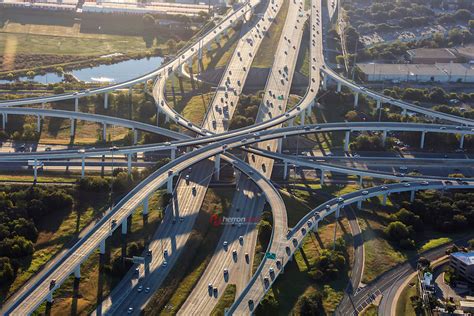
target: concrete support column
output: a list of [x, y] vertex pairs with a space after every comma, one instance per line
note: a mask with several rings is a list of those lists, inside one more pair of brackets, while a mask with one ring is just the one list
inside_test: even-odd
[[384, 130], [382, 136], [382, 142], [383, 146], [385, 146], [387, 135], [387, 130]]
[[378, 111], [381, 107], [381, 100], [379, 99], [377, 99], [376, 108]]
[[148, 80], [144, 81], [144, 91], [146, 94], [147, 88], [147, 81]]
[[41, 118], [39, 114], [37, 117], [36, 131], [39, 133], [41, 129]]
[[75, 121], [74, 119], [70, 119], [70, 136], [73, 137], [74, 137], [75, 133]]
[[341, 82], [337, 82], [337, 91], [338, 93], [341, 92], [342, 86]]
[[304, 125], [305, 121], [305, 111], [301, 111], [300, 114], [300, 125]]
[[174, 175], [172, 174], [168, 176], [167, 185], [167, 193], [170, 193], [170, 195], [173, 191], [173, 177]]
[[319, 220], [316, 220], [313, 225], [312, 229], [314, 233], [317, 233], [319, 225]]
[[323, 169], [321, 169], [321, 171], [320, 184], [322, 185], [324, 184], [325, 174], [325, 170]]
[[105, 93], [104, 96], [104, 108], [107, 109], [108, 107], [108, 93]]
[[47, 302], [52, 303], [53, 303], [53, 291], [52, 291], [48, 293], [46, 297]]
[[403, 108], [402, 113], [403, 116], [406, 116], [407, 114], [407, 109], [405, 108]]
[[387, 200], [387, 194], [384, 194], [383, 197], [382, 205], [384, 205], [385, 207]]
[[106, 142], [107, 140], [107, 129], [105, 121], [103, 124], [103, 129], [102, 133], [103, 131], [102, 138], [103, 136], [103, 141]]
[[132, 155], [130, 152], [127, 156], [127, 169], [128, 175], [131, 175], [132, 165]]
[[291, 118], [288, 122], [288, 126], [291, 127], [293, 127], [294, 123], [294, 118]]
[[415, 190], [412, 190], [410, 193], [410, 202], [413, 202], [415, 198]]
[[6, 114], [4, 113], [2, 113], [2, 129], [5, 130], [6, 126]]
[[171, 155], [171, 160], [175, 160], [176, 156], [176, 148], [172, 148], [171, 151], [170, 157]]
[[361, 176], [359, 176], [359, 187], [362, 188], [363, 184], [363, 177]]
[[37, 159], [34, 159], [34, 181], [36, 184], [37, 180], [37, 173], [38, 163]]
[[81, 178], [84, 178], [85, 176], [85, 156], [82, 157], [81, 168]]
[[128, 221], [126, 218], [121, 224], [121, 231], [122, 235], [126, 235], [128, 231]]
[[75, 269], [74, 271], [74, 275], [76, 279], [80, 279], [81, 277], [81, 271], [80, 267], [81, 268], [79, 264]]
[[463, 149], [464, 142], [465, 136], [465, 134], [461, 134], [460, 143], [459, 148], [462, 149]]
[[358, 106], [359, 98], [359, 92], [356, 92], [354, 96], [354, 107], [357, 107]]
[[99, 246], [99, 250], [100, 254], [105, 254], [106, 246], [106, 239], [105, 239], [101, 241]]
[[156, 126], [159, 126], [159, 119], [160, 109], [158, 103], [156, 106]]
[[283, 179], [287, 179], [288, 177], [288, 162], [285, 161], [284, 164]]
[[133, 131], [133, 145], [136, 145], [138, 141], [138, 134], [136, 129], [131, 130]]
[[425, 140], [426, 131], [422, 131], [421, 137], [420, 148], [422, 149], [424, 148], [424, 144]]
[[215, 180], [217, 180], [218, 181], [220, 177], [220, 154], [217, 154], [214, 159], [214, 174]]
[[327, 90], [327, 83], [328, 79], [326, 73], [323, 77], [323, 83], [322, 81], [323, 85], [323, 90]]
[[79, 111], [78, 106], [79, 108], [79, 98], [76, 97], [75, 100], [75, 112], [78, 112]]
[[8, 114], [6, 113], [4, 114], [5, 120], [5, 122], [8, 123]]
[[[42, 109], [46, 108], [45, 107], [45, 103], [43, 102], [41, 106], [42, 106]], [[43, 120], [44, 119], [44, 115], [42, 115]]]
[[359, 200], [357, 203], [357, 207], [358, 209], [362, 209], [362, 200]]
[[282, 138], [280, 138], [278, 139], [277, 148], [277, 152], [280, 153], [282, 152]]
[[149, 200], [148, 196], [144, 199], [143, 204], [143, 216], [148, 215], [149, 211]]
[[335, 215], [335, 216], [337, 220], [340, 216], [340, 211], [342, 207], [339, 205], [337, 205]]
[[350, 131], [346, 131], [345, 134], [344, 149], [346, 152], [349, 151], [350, 134]]

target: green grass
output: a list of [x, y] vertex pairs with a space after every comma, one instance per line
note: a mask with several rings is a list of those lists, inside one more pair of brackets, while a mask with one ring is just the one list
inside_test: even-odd
[[227, 285], [222, 296], [220, 297], [218, 302], [212, 311], [210, 315], [213, 316], [224, 316], [225, 312], [225, 309], [231, 306], [235, 299], [236, 293], [236, 287], [234, 284], [231, 284]]
[[288, 11], [289, 1], [284, 1], [283, 5], [280, 10], [277, 16], [270, 27], [262, 42], [253, 62], [251, 67], [262, 68], [268, 68], [272, 67], [274, 58], [276, 51], [285, 22]]
[[[319, 253], [324, 248], [331, 247], [334, 230], [334, 222], [325, 225], [320, 228], [317, 235], [311, 234], [304, 239], [302, 250], [295, 253], [294, 260], [288, 263], [285, 267], [284, 274], [281, 275], [273, 285], [267, 295], [273, 296], [278, 303], [278, 315], [296, 315], [299, 311], [299, 302], [302, 296], [311, 294], [317, 291], [321, 292], [323, 299], [324, 312], [329, 315], [333, 313], [343, 296], [343, 291], [347, 283], [348, 278], [347, 274], [343, 275], [342, 273], [339, 279], [328, 282], [316, 282], [309, 277], [307, 273], [314, 264]], [[348, 256], [352, 262], [353, 253], [351, 245], [351, 237], [349, 231], [347, 220], [343, 219], [341, 222], [345, 229], [337, 229], [337, 237], [344, 237], [348, 242]]]
[[415, 276], [410, 282], [402, 291], [397, 302], [396, 309], [396, 315], [411, 316], [416, 316], [416, 314], [411, 303], [410, 297], [418, 295], [417, 292], [417, 286], [412, 286], [409, 284], [416, 284], [417, 280]]
[[[32, 170], [28, 172], [15, 171], [15, 174], [0, 174], [0, 182], [4, 181], [9, 182], [17, 181], [18, 182], [28, 182], [32, 183], [34, 179], [33, 172]], [[39, 175], [36, 182], [43, 183], [75, 183], [78, 178], [76, 177], [71, 177], [60, 175], [62, 176], [57, 176], [45, 174], [46, 175]]]
[[[71, 314], [88, 314], [95, 308], [98, 298], [98, 294], [105, 298], [120, 280], [120, 277], [114, 276], [106, 272], [105, 266], [100, 266], [99, 254], [96, 252], [81, 265], [81, 278], [78, 286], [77, 293], [74, 294], [74, 278], [70, 277], [55, 293], [55, 302], [52, 307], [51, 314], [62, 314], [66, 311], [71, 311]], [[144, 241], [149, 240], [159, 224], [162, 214], [159, 207], [163, 190], [159, 190], [150, 197], [148, 221], [145, 224], [142, 214], [142, 207], [138, 207], [131, 217], [131, 223], [127, 237], [127, 243], [134, 242], [144, 245]], [[112, 259], [121, 255], [121, 234], [119, 228], [107, 241], [106, 252], [103, 263], [106, 265], [112, 261]], [[36, 313], [45, 313], [45, 304], [42, 304]]]
[[78, 33], [66, 27], [43, 25], [41, 31], [37, 31], [30, 25], [28, 24], [21, 27], [18, 25], [5, 27], [0, 30], [0, 51], [6, 55], [25, 54], [39, 54], [96, 56], [119, 52], [123, 53], [143, 51], [148, 51], [149, 49], [141, 36], [129, 36], [98, 34]]
[[212, 97], [212, 93], [205, 93], [207, 94], [198, 95], [191, 97], [191, 98], [184, 107], [181, 113], [187, 119], [194, 123], [194, 124], [201, 125], [204, 119], [208, 104], [209, 104]]
[[448, 237], [442, 237], [438, 238], [429, 240], [422, 245], [419, 249], [419, 251], [420, 253], [437, 247], [450, 242], [452, 241], [452, 238]]
[[[209, 225], [209, 218], [210, 214], [217, 212], [225, 215], [229, 208], [231, 201], [231, 190], [216, 188], [207, 191], [202, 207], [197, 220], [190, 237], [180, 258], [181, 264], [172, 269], [159, 291], [155, 293], [147, 307], [146, 313], [166, 315], [174, 315], [185, 301], [197, 283], [212, 257], [216, 246], [222, 232], [222, 227], [215, 228]], [[164, 305], [165, 306], [171, 307], [163, 310]]]
[[376, 305], [371, 304], [363, 310], [360, 314], [360, 316], [377, 316], [378, 309]]

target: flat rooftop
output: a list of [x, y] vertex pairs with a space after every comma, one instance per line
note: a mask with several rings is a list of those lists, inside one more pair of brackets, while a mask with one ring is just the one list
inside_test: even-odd
[[[468, 265], [474, 265], [474, 251], [469, 251], [471, 252], [456, 252], [451, 254], [451, 256], [452, 256], [463, 262]], [[474, 302], [471, 303], [474, 304]], [[474, 308], [474, 305], [473, 306]]]
[[457, 57], [450, 49], [446, 48], [418, 48], [416, 49], [408, 50], [407, 53], [413, 57], [418, 58], [455, 58]]

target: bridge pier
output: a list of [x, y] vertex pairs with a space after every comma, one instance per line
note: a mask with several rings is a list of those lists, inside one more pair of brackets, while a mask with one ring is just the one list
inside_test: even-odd
[[381, 107], [381, 99], [377, 99], [376, 108], [378, 111]]
[[410, 193], [410, 202], [414, 202], [415, 196], [415, 190], [412, 190]]
[[363, 176], [359, 176], [359, 186], [362, 190], [363, 184]]
[[6, 114], [4, 113], [2, 113], [2, 129], [5, 130], [6, 126]]
[[34, 159], [34, 167], [33, 165], [34, 173], [34, 183], [38, 182], [37, 181], [37, 173], [38, 163], [37, 159]]
[[338, 81], [337, 84], [337, 92], [340, 93], [342, 88], [342, 86], [341, 82]]
[[320, 184], [323, 185], [324, 185], [325, 174], [325, 170], [323, 169], [321, 169]]
[[305, 121], [305, 112], [304, 110], [300, 112], [300, 125], [304, 125]]
[[144, 91], [146, 94], [147, 90], [147, 81], [149, 80], [145, 80], [144, 83]]
[[354, 96], [354, 107], [357, 107], [359, 102], [359, 92], [356, 92]]
[[39, 115], [37, 115], [37, 118], [36, 131], [39, 133], [41, 129], [41, 116]]
[[84, 178], [85, 176], [85, 156], [82, 156], [81, 167], [81, 178]]
[[424, 147], [425, 139], [426, 131], [422, 131], [421, 135], [421, 139], [420, 148], [423, 149]]
[[403, 116], [406, 116], [407, 114], [407, 109], [405, 108], [403, 108], [402, 113]]
[[357, 207], [358, 209], [362, 209], [362, 200], [359, 200], [357, 203]]
[[53, 301], [53, 292], [55, 291], [51, 291], [47, 294], [46, 299], [48, 303], [53, 303], [54, 299]]
[[104, 93], [104, 109], [107, 109], [108, 107], [108, 93]]
[[103, 124], [102, 137], [104, 142], [108, 141], [107, 140], [107, 129], [106, 124], [105, 122], [101, 123]]
[[291, 118], [288, 122], [288, 126], [291, 127], [295, 126], [294, 125], [294, 118]]
[[174, 175], [171, 171], [168, 176], [167, 183], [167, 193], [170, 193], [170, 195], [173, 191], [173, 179]]
[[385, 206], [386, 206], [387, 199], [387, 195], [389, 194], [384, 194], [383, 197], [382, 205]]
[[74, 276], [76, 279], [80, 279], [81, 277], [81, 266], [79, 265], [75, 268], [74, 272]]
[[[41, 105], [43, 110], [45, 107], [45, 103], [43, 102]], [[44, 115], [42, 115], [43, 120], [44, 119]]]
[[70, 121], [70, 137], [74, 137], [75, 135], [75, 120], [71, 118]]
[[286, 161], [284, 161], [283, 179], [285, 179], [285, 181], [288, 177], [288, 162]]
[[129, 176], [131, 175], [132, 165], [132, 154], [130, 153], [128, 154], [127, 155], [127, 172]]
[[350, 131], [346, 131], [345, 134], [344, 149], [347, 153], [349, 150], [350, 135]]
[[79, 111], [79, 107], [78, 109], [79, 105], [79, 99], [77, 96], [75, 99], [75, 112], [78, 112]]
[[459, 148], [462, 149], [463, 149], [464, 142], [465, 136], [465, 134], [461, 134], [460, 143]]
[[340, 215], [340, 211], [341, 207], [340, 205], [337, 205], [335, 216], [335, 226], [334, 230], [333, 245], [333, 250], [335, 250], [335, 246], [337, 233], [338, 219]]
[[126, 218], [121, 224], [121, 231], [122, 235], [126, 235], [128, 231], [128, 219]]
[[170, 151], [170, 158], [171, 160], [175, 160], [176, 158], [176, 148], [172, 148]]
[[133, 133], [133, 145], [136, 145], [138, 141], [138, 133], [136, 129], [134, 128], [132, 129]]
[[219, 181], [220, 177], [220, 154], [217, 154], [214, 159], [214, 174], [215, 180]]
[[99, 251], [101, 255], [105, 254], [106, 246], [106, 239], [103, 239], [100, 243], [99, 247]]
[[383, 130], [382, 139], [382, 145], [385, 147], [387, 135], [387, 130]]
[[143, 213], [142, 211], [143, 216], [147, 216], [149, 212], [149, 198], [148, 196], [144, 199], [143, 204]]
[[280, 138], [278, 139], [277, 148], [277, 152], [280, 153], [282, 152], [282, 138]]
[[326, 74], [323, 76], [322, 86], [323, 90], [327, 90], [327, 84], [328, 78]]

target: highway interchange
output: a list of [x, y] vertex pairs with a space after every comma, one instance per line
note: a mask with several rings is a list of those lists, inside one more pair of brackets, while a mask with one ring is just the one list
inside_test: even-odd
[[[153, 292], [158, 289], [175, 263], [188, 238], [212, 176], [218, 178], [222, 160], [231, 165], [240, 173], [231, 213], [245, 208], [251, 217], [259, 214], [267, 200], [273, 213], [273, 234], [267, 251], [277, 254], [277, 261], [263, 259], [253, 276], [243, 253], [248, 253], [252, 263], [256, 239], [256, 227], [251, 225], [235, 229], [226, 226], [220, 241], [228, 241], [228, 251], [219, 244], [208, 267], [179, 313], [185, 315], [193, 311], [208, 315], [218, 301], [211, 296], [202, 297], [211, 282], [220, 294], [228, 283], [237, 283], [238, 295], [228, 314], [246, 315], [254, 310], [309, 231], [316, 230], [320, 221], [331, 214], [338, 214], [342, 207], [378, 195], [386, 196], [390, 193], [431, 189], [472, 188], [473, 183], [470, 179], [460, 182], [444, 177], [417, 177], [337, 166], [333, 164], [309, 161], [277, 153], [281, 148], [281, 138], [314, 133], [346, 132], [346, 147], [353, 131], [378, 131], [382, 133], [401, 131], [420, 132], [422, 145], [426, 133], [449, 133], [461, 135], [474, 135], [473, 121], [429, 110], [404, 102], [387, 98], [357, 85], [341, 77], [326, 66], [323, 54], [323, 12], [320, 0], [312, 0], [310, 10], [305, 12], [301, 1], [290, 1], [287, 17], [273, 65], [265, 89], [265, 95], [257, 116], [256, 124], [239, 130], [227, 131], [229, 121], [237, 104], [250, 67], [262, 40], [282, 5], [282, 1], [270, 1], [259, 19], [250, 19], [251, 12], [259, 4], [255, 1], [247, 2], [228, 14], [215, 28], [204, 35], [194, 44], [189, 45], [173, 59], [156, 71], [131, 81], [100, 89], [56, 96], [0, 102], [0, 113], [59, 117], [92, 121], [160, 134], [176, 140], [163, 144], [144, 145], [125, 147], [21, 153], [0, 153], [0, 161], [12, 161], [66, 159], [99, 157], [111, 153], [128, 156], [138, 152], [157, 151], [169, 151], [173, 157], [179, 147], [196, 146], [194, 150], [178, 157], [152, 174], [129, 193], [70, 249], [61, 255], [17, 296], [14, 301], [3, 310], [6, 314], [21, 315], [32, 313], [44, 300], [51, 300], [54, 291], [71, 273], [80, 276], [80, 264], [97, 248], [103, 253], [107, 237], [127, 220], [137, 207], [147, 203], [149, 196], [164, 184], [173, 196], [173, 201], [150, 246], [153, 253], [152, 259], [144, 266], [139, 266], [141, 279], [135, 278], [133, 268], [114, 290], [98, 307], [96, 314], [108, 314], [138, 313], [146, 304]], [[225, 71], [202, 126], [189, 122], [168, 105], [165, 96], [165, 83], [171, 73], [180, 69], [184, 63], [192, 63], [195, 55], [243, 17], [252, 21], [244, 25], [241, 38]], [[285, 165], [293, 164], [327, 172], [336, 172], [367, 177], [409, 181], [357, 191], [331, 200], [309, 212], [289, 233], [285, 204], [270, 179], [274, 158], [283, 161]], [[317, 124], [305, 124], [305, 115], [314, 105], [320, 84], [325, 88], [329, 76], [338, 82], [338, 91], [342, 85], [380, 101], [431, 117], [440, 119], [460, 125], [391, 123], [387, 122], [364, 122]], [[202, 136], [194, 138], [162, 128], [118, 118], [77, 112], [45, 109], [15, 107], [78, 98], [84, 95], [105, 94], [120, 88], [131, 86], [154, 79], [153, 93], [158, 111], [182, 126]], [[310, 72], [308, 88], [304, 96], [294, 108], [285, 111], [302, 35], [303, 25], [309, 16], [310, 30]], [[233, 148], [244, 148], [248, 153], [246, 162], [229, 153]], [[148, 296], [135, 291], [139, 281], [141, 285], [152, 288]], [[300, 116], [301, 126], [280, 127], [288, 120], [291, 126], [296, 116]], [[183, 216], [183, 223], [172, 225], [172, 219]], [[230, 250], [239, 249], [236, 260]], [[54, 278], [57, 282], [51, 290], [50, 282]], [[168, 256], [164, 258], [163, 249], [168, 249]], [[223, 275], [224, 268], [228, 269], [228, 277]], [[118, 226], [112, 226], [112, 221], [118, 222]], [[185, 181], [182, 175], [190, 175]], [[175, 185], [173, 177], [179, 178]]]

